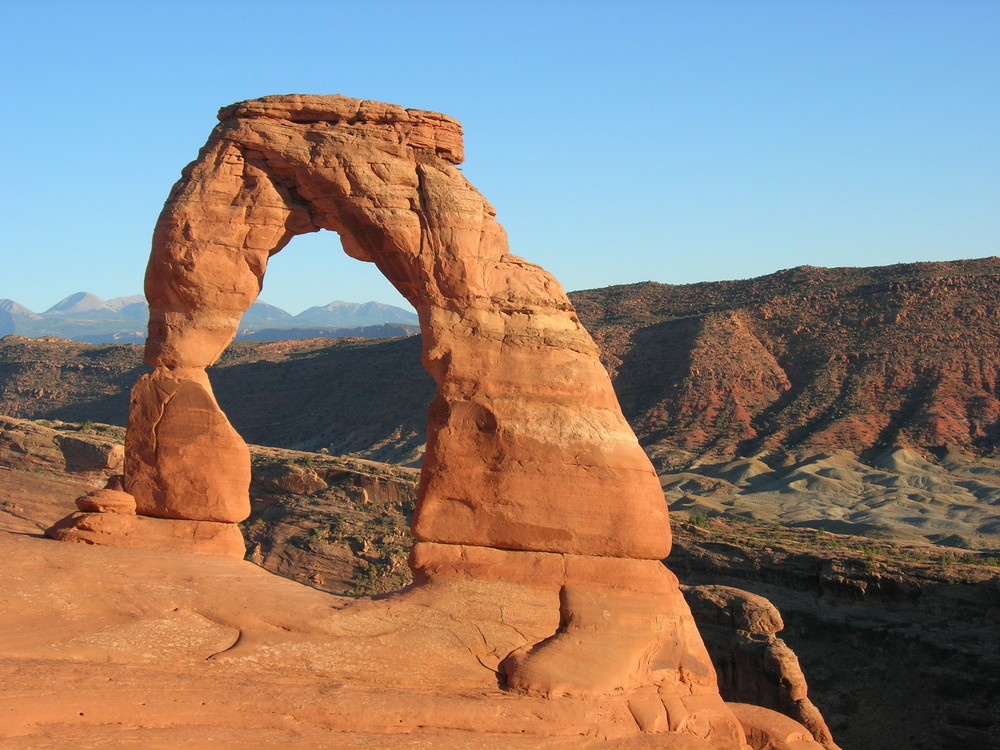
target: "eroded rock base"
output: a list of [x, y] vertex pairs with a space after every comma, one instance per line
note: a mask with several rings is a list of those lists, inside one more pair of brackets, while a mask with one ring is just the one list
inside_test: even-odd
[[56, 747], [96, 742], [114, 725], [117, 740], [148, 746], [195, 746], [209, 737], [261, 747], [427, 748], [547, 748], [695, 750], [748, 750], [738, 723], [727, 717], [728, 734], [719, 736], [717, 714], [733, 715], [715, 696], [691, 695], [665, 705], [657, 687], [550, 698], [502, 690], [497, 674], [499, 663], [510, 653], [559, 629], [558, 592], [544, 586], [461, 578], [439, 579], [381, 599], [347, 600], [272, 575], [244, 561], [163, 551], [49, 544], [28, 535], [1, 534], [0, 551], [12, 562], [6, 595], [21, 604], [0, 610], [1, 697], [12, 712], [0, 726], [4, 747]]
[[216, 554], [242, 559], [245, 553], [245, 544], [238, 526], [234, 524], [204, 521], [169, 520], [136, 515], [126, 516], [118, 514], [94, 512], [77, 512], [68, 516], [46, 530], [46, 536], [59, 541], [69, 541], [120, 547], [131, 547], [158, 550], [170, 550]]
[[[89, 493], [76, 500], [78, 511], [60, 520], [45, 530], [45, 535], [54, 540], [118, 547], [169, 550], [215, 554], [242, 559], [245, 553], [245, 544], [239, 527], [234, 523], [156, 518], [137, 514], [135, 498], [130, 494], [110, 487]], [[109, 484], [116, 487], [120, 482], [116, 476]]]
[[755, 750], [815, 750], [822, 747], [811, 735], [808, 729], [787, 716], [772, 710], [748, 704], [730, 703], [728, 707], [737, 717], [745, 732], [749, 745]]
[[[644, 587], [651, 599], [672, 595], [673, 579], [652, 573], [646, 563], [440, 545], [418, 545], [412, 556], [423, 582], [399, 593], [374, 599], [345, 599], [299, 585], [239, 560], [150, 549], [51, 545], [29, 535], [2, 533], [0, 550], [11, 563], [6, 595], [19, 605], [0, 610], [0, 655], [16, 672], [18, 689], [11, 697], [14, 721], [0, 724], [0, 734], [11, 747], [65, 746], [68, 741], [93, 741], [112, 724], [123, 741], [177, 746], [207, 736], [261, 746], [336, 747], [467, 747], [470, 737], [482, 748], [655, 748], [663, 750], [746, 750], [731, 710], [676, 668], [676, 680], [592, 694], [543, 695], [539, 692], [505, 690], [500, 666], [511, 655], [545, 642], [563, 629], [562, 619], [595, 617]], [[128, 493], [104, 489], [79, 498], [76, 506], [105, 509], [77, 514], [92, 518], [128, 517]], [[610, 634], [621, 642], [649, 641], [649, 633], [631, 626], [657, 621], [656, 605], [615, 619]], [[583, 583], [595, 596], [563, 599], [562, 590]], [[578, 641], [574, 653], [585, 658], [594, 641]], [[766, 747], [784, 748], [777, 734]], [[178, 521], [145, 519], [172, 525]]]
[[643, 733], [677, 732], [707, 739], [717, 748], [744, 748], [744, 732], [719, 695], [712, 666], [681, 595], [676, 577], [657, 561], [504, 550], [463, 545], [417, 543], [411, 555], [411, 566], [419, 583], [432, 586], [461, 586], [477, 583], [499, 587], [513, 583], [540, 598], [544, 615], [540, 630], [548, 636], [530, 638], [499, 661], [498, 668], [507, 688], [520, 694], [550, 698], [608, 695], [624, 695], [629, 712]]

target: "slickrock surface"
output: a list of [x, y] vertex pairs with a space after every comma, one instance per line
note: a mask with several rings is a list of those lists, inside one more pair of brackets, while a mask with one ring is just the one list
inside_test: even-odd
[[[670, 564], [684, 582], [717, 586], [719, 582], [756, 591], [779, 603], [786, 626], [781, 635], [802, 661], [809, 679], [809, 694], [820, 706], [844, 750], [867, 750], [873, 746], [936, 749], [953, 746], [992, 747], [1000, 735], [1000, 685], [996, 657], [1000, 650], [1000, 592], [997, 568], [962, 561], [962, 550], [870, 540], [815, 531], [726, 522], [716, 518], [699, 526], [675, 522], [675, 551]], [[410, 542], [404, 516], [412, 507], [413, 471], [373, 463], [255, 447], [254, 452], [253, 516], [244, 524], [251, 553], [268, 569], [331, 592], [377, 593], [399, 588], [406, 580], [406, 550]], [[41, 518], [31, 528], [43, 527], [72, 507], [72, 498], [104, 483], [108, 470], [101, 464], [76, 464], [96, 479], [86, 482], [77, 471], [67, 475], [64, 459], [53, 464], [43, 446], [57, 444], [53, 431], [36, 423], [12, 421], [12, 429], [37, 433], [18, 457], [33, 475], [20, 481], [17, 471], [0, 473], [0, 510], [14, 517]], [[742, 700], [729, 692], [725, 660], [732, 655], [731, 630], [721, 652], [713, 638], [713, 619], [692, 611], [715, 663], [720, 665], [720, 688], [726, 700]], [[104, 446], [95, 456], [105, 455], [114, 447], [114, 429], [98, 424], [81, 433], [78, 425], [60, 425], [61, 432]], [[38, 504], [51, 487], [64, 488], [58, 506]], [[755, 672], [742, 671], [741, 681], [768, 683], [758, 664]], [[888, 679], [896, 679], [898, 689], [885, 691]], [[742, 658], [748, 668], [756, 659]]]
[[[506, 694], [497, 687], [493, 649], [508, 648], [538, 627], [529, 602], [512, 603], [467, 586], [458, 598], [425, 588], [387, 603], [340, 599], [266, 573], [252, 564], [216, 556], [55, 543], [39, 534], [86, 485], [11, 472], [4, 475], [0, 539], [7, 583], [0, 595], [0, 649], [3, 677], [0, 737], [5, 748], [88, 747], [108, 742], [156, 747], [218, 747], [243, 742], [257, 746], [338, 747], [472, 747], [473, 740], [486, 747], [603, 747], [592, 730], [600, 725], [614, 737], [635, 734], [635, 724], [623, 699], [555, 702]], [[691, 738], [675, 747], [710, 747]], [[7, 512], [17, 497], [21, 518]]]
[[[352, 600], [331, 595], [270, 574], [251, 564], [216, 555], [56, 543], [40, 535], [82, 493], [100, 493], [84, 475], [40, 469], [0, 471], [0, 553], [6, 562], [0, 610], [0, 745], [11, 749], [119, 746], [166, 748], [275, 747], [330, 748], [502, 748], [706, 750], [732, 746], [702, 739], [707, 711], [720, 709], [710, 694], [667, 704], [648, 689], [587, 697], [540, 698], [503, 691], [497, 683], [497, 664], [504, 653], [557, 627], [557, 592], [498, 580], [489, 582], [441, 571], [441, 580], [389, 598]], [[688, 729], [663, 733], [666, 718]]]
[[[244, 661], [271, 670], [295, 660], [363, 687], [392, 679], [397, 688], [429, 684], [425, 673], [449, 673], [453, 688], [478, 689], [495, 682], [530, 701], [576, 698], [599, 711], [583, 721], [602, 737], [682, 734], [721, 750], [747, 750], [745, 732], [718, 692], [715, 673], [675, 579], [658, 561], [670, 550], [670, 533], [658, 478], [623, 416], [596, 347], [553, 277], [510, 253], [492, 208], [453, 166], [462, 160], [459, 123], [441, 115], [354, 99], [295, 95], [238, 103], [219, 112], [220, 124], [170, 194], [154, 233], [144, 290], [151, 309], [145, 361], [155, 368], [132, 388], [123, 487], [135, 497], [138, 515], [84, 512], [47, 529], [58, 540], [94, 542], [92, 517], [153, 520], [157, 524], [234, 524], [249, 514], [249, 453], [217, 404], [205, 372], [234, 338], [240, 317], [261, 290], [267, 260], [296, 234], [323, 229], [337, 231], [349, 256], [374, 263], [419, 312], [424, 364], [437, 383], [412, 529], [418, 541], [410, 558], [418, 585], [380, 601], [340, 606], [277, 600], [276, 610], [292, 617], [270, 635], [245, 622], [229, 645], [200, 658]], [[754, 745], [791, 749], [784, 719], [761, 709], [754, 714]], [[218, 607], [205, 619], [233, 626], [232, 616]], [[473, 720], [460, 727], [492, 730], [496, 722]], [[135, 527], [122, 534], [128, 547], [143, 529]], [[156, 531], [150, 547], [162, 548], [163, 535]]]

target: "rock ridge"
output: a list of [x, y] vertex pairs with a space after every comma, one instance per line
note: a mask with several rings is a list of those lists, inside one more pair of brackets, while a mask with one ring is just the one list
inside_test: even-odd
[[[570, 293], [581, 320], [597, 341], [626, 417], [660, 471], [779, 452], [817, 453], [846, 448], [866, 460], [900, 447], [934, 459], [956, 449], [978, 456], [993, 456], [997, 440], [995, 362], [1000, 356], [998, 308], [1000, 280], [996, 258], [858, 269], [792, 269], [756, 279], [675, 286], [650, 282]], [[14, 347], [12, 338], [7, 346], [0, 345], [0, 380], [6, 413], [18, 417], [100, 421], [125, 424], [123, 357], [138, 367], [133, 350], [43, 347], [36, 338]], [[338, 453], [360, 450], [342, 439], [354, 426], [328, 437], [321, 428], [292, 437], [278, 432], [271, 436], [238, 403], [248, 399], [234, 384], [254, 388], [254, 381], [216, 367], [215, 387], [235, 425], [254, 442], [296, 448], [328, 447]], [[423, 400], [433, 397], [434, 386], [417, 365], [416, 356], [388, 346], [382, 357], [399, 356], [381, 366], [401, 373], [417, 395], [410, 410], [411, 450], [423, 444]], [[293, 388], [278, 396], [285, 411], [308, 415], [309, 407]], [[82, 378], [57, 377], [48, 360], [60, 359], [68, 369], [83, 365]], [[380, 415], [370, 444], [376, 444], [398, 426]], [[235, 364], [237, 351], [250, 362], [250, 349], [233, 347], [219, 365]], [[337, 368], [335, 358], [353, 356], [330, 343], [330, 368]], [[90, 411], [74, 410], [74, 398], [91, 400]], [[108, 359], [111, 367], [102, 378], [94, 371]], [[34, 384], [47, 392], [41, 400], [31, 388]], [[106, 400], [118, 398], [113, 411]]]

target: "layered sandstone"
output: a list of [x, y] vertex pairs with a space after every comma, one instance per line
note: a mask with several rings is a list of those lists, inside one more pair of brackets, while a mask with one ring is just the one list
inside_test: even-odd
[[[467, 655], [500, 676], [510, 690], [532, 696], [622, 695], [639, 732], [695, 734], [719, 750], [744, 750], [744, 730], [718, 694], [715, 673], [674, 579], [658, 562], [669, 552], [670, 536], [659, 480], [623, 416], [594, 344], [557, 281], [544, 270], [511, 254], [492, 208], [454, 166], [463, 159], [459, 123], [443, 115], [343, 97], [283, 96], [224, 107], [212, 137], [172, 190], [155, 229], [145, 289], [151, 311], [145, 361], [155, 369], [132, 388], [124, 484], [140, 515], [88, 512], [56, 525], [50, 534], [87, 541], [97, 514], [107, 526], [142, 518], [160, 524], [234, 524], [248, 513], [249, 454], [217, 405], [205, 372], [234, 338], [240, 317], [261, 290], [268, 259], [297, 234], [324, 229], [337, 231], [349, 256], [374, 263], [419, 312], [424, 364], [437, 383], [412, 532], [419, 541], [411, 565], [424, 584], [385, 606], [387, 612], [445, 611], [474, 595], [487, 605], [531, 622], [500, 638], [489, 636]], [[464, 608], [461, 615], [495, 629], [494, 616]], [[363, 608], [343, 617], [370, 619]]]
[[298, 233], [323, 229], [337, 231], [349, 256], [374, 262], [419, 312], [423, 336], [423, 362], [439, 386], [430, 414], [421, 500], [413, 533], [424, 541], [579, 554], [607, 554], [658, 559], [669, 550], [669, 534], [658, 482], [621, 413], [594, 346], [558, 283], [545, 271], [508, 253], [505, 236], [491, 207], [453, 166], [462, 159], [459, 123], [441, 115], [339, 97], [274, 97], [223, 109], [219, 125], [202, 154], [174, 189], [156, 229], [146, 288], [151, 310], [147, 363], [160, 367], [204, 367], [213, 363], [235, 334], [238, 318], [259, 293], [268, 258]]
[[105, 483], [107, 475], [122, 472], [124, 453], [122, 445], [112, 437], [77, 430], [60, 432], [26, 420], [0, 416], [0, 465], [10, 469], [23, 470], [46, 474], [60, 474], [69, 471], [86, 478], [97, 487]]

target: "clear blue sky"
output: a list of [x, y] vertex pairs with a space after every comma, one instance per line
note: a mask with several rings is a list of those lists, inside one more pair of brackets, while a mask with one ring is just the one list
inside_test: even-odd
[[[486, 1], [419, 1], [96, 0], [3, 2], [0, 54], [5, 110], [0, 122], [5, 170], [0, 185], [0, 294], [40, 312], [74, 291], [89, 291], [106, 298], [139, 293], [152, 228], [169, 188], [209, 135], [218, 107], [238, 100], [280, 93], [337, 93], [448, 113], [464, 123], [467, 176], [497, 209], [515, 253], [546, 267], [570, 290], [649, 280], [672, 283], [757, 276], [796, 265], [851, 266], [1000, 255], [1000, 3], [993, 0], [836, 0]], [[272, 260], [261, 299], [294, 312], [333, 300], [402, 302], [373, 267], [345, 257], [334, 234], [299, 237]]]

